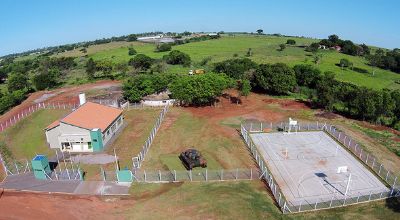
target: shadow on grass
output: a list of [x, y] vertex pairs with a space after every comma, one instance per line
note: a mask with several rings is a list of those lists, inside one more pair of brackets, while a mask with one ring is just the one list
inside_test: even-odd
[[385, 206], [395, 212], [400, 213], [400, 197], [394, 197], [386, 199], [386, 203]]

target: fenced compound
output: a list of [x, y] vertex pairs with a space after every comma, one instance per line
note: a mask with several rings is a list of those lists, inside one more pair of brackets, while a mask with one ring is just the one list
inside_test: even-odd
[[169, 106], [165, 106], [161, 111], [146, 141], [141, 150], [136, 157], [133, 157], [132, 160], [133, 170], [140, 168], [142, 163], [143, 162], [148, 151], [156, 135], [159, 128], [160, 128], [161, 124], [164, 119], [167, 112], [168, 112]]
[[[241, 132], [243, 137], [259, 166], [263, 175], [283, 213], [308, 211], [347, 205], [357, 203], [386, 198], [398, 195], [397, 177], [378, 163], [376, 158], [366, 152], [351, 138], [330, 125], [318, 123], [302, 123], [292, 127], [292, 132], [299, 132], [294, 134], [272, 132], [267, 134], [261, 131], [287, 131], [289, 125], [285, 123], [274, 124], [270, 123], [246, 123], [241, 126]], [[348, 164], [351, 169], [349, 173], [338, 173], [331, 168], [335, 167]], [[364, 166], [370, 167], [389, 188], [388, 188]], [[290, 164], [294, 165], [295, 170], [290, 171]], [[346, 156], [348, 153], [348, 158], [338, 158]], [[349, 177], [350, 172], [354, 177]], [[315, 131], [313, 132], [303, 132], [301, 131]], [[343, 144], [344, 148], [337, 143]], [[307, 137], [307, 133], [312, 135]], [[360, 159], [359, 163], [356, 158]]]

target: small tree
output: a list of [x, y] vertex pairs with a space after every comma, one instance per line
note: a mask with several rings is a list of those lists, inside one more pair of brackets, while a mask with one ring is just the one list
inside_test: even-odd
[[50, 88], [53, 88], [58, 85], [58, 80], [60, 73], [60, 72], [58, 69], [54, 68], [47, 71], [46, 71], [34, 76], [32, 82], [33, 80], [33, 85], [35, 86], [36, 90], [42, 90]]
[[150, 68], [153, 62], [153, 59], [143, 54], [138, 54], [133, 58], [129, 60], [129, 64], [135, 68], [137, 69], [144, 70], [144, 71]]
[[292, 39], [288, 39], [286, 43], [286, 44], [291, 45], [295, 45], [296, 43], [296, 41]]
[[283, 51], [286, 47], [286, 45], [284, 44], [280, 44], [279, 47], [280, 47], [280, 51]]
[[90, 59], [87, 62], [85, 68], [86, 66], [86, 71], [88, 79], [94, 79], [94, 77], [96, 70], [96, 64], [92, 58], [88, 58]]
[[263, 30], [261, 29], [259, 29], [256, 31], [259, 35], [263, 34]]
[[340, 59], [340, 61], [339, 65], [340, 65], [342, 69], [346, 68], [352, 65], [350, 61], [347, 59], [344, 58]]
[[165, 43], [161, 43], [163, 44], [158, 44], [156, 48], [156, 52], [161, 52], [170, 51], [172, 48], [171, 44]]
[[184, 66], [189, 66], [191, 62], [191, 59], [189, 55], [180, 51], [176, 50], [174, 50], [169, 53], [169, 54], [164, 56], [163, 59], [169, 64], [176, 65], [180, 64]]
[[128, 55], [131, 56], [138, 54], [137, 53], [137, 52], [133, 47], [129, 47], [128, 50]]

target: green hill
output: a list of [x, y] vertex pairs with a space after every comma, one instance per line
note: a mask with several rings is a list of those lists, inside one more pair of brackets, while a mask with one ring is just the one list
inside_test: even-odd
[[[315, 65], [323, 71], [331, 71], [336, 73], [337, 80], [345, 81], [370, 88], [379, 89], [385, 88], [394, 89], [400, 89], [400, 84], [395, 82], [400, 80], [400, 74], [395, 73], [387, 70], [379, 69], [375, 69], [375, 75], [372, 75], [372, 69], [363, 57], [352, 56], [329, 50], [322, 50], [317, 53], [321, 54], [322, 58], [319, 64], [314, 64], [314, 54], [304, 50], [304, 47], [320, 40], [314, 39], [304, 38], [249, 35], [238, 35], [232, 36], [224, 35], [219, 39], [190, 43], [181, 45], [173, 46], [173, 50], [179, 50], [189, 54], [194, 62], [192, 67], [184, 68], [180, 66], [170, 66], [169, 71], [174, 72], [187, 73], [190, 68], [205, 68], [197, 64], [203, 59], [209, 57], [211, 58], [210, 64], [231, 58], [235, 56], [241, 57], [245, 56], [250, 47], [252, 51], [251, 59], [258, 63], [274, 63], [279, 62], [286, 63], [292, 66], [303, 63]], [[95, 60], [101, 60], [105, 59], [112, 60], [113, 63], [126, 62], [132, 57], [128, 55], [128, 47], [133, 46], [138, 53], [142, 53], [154, 58], [160, 58], [169, 52], [155, 52], [155, 45], [146, 43], [134, 42], [112, 42], [112, 43], [97, 45], [89, 47], [87, 55]], [[337, 65], [342, 58], [346, 58], [354, 64], [353, 71], [349, 68], [343, 70]], [[59, 54], [56, 56], [74, 56], [76, 57], [85, 55], [78, 48], [74, 50]], [[279, 44], [286, 43], [287, 39], [294, 39], [297, 45], [291, 46], [287, 45], [286, 49], [279, 51]]]

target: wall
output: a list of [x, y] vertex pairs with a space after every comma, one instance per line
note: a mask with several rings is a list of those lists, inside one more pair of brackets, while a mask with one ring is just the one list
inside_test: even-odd
[[[116, 133], [122, 126], [124, 122], [124, 120], [123, 115], [122, 115], [118, 117], [106, 130], [102, 132], [103, 134], [103, 145], [106, 146], [108, 142]], [[121, 123], [119, 124], [116, 122], [120, 119], [121, 119]], [[115, 130], [112, 129], [112, 128], [115, 124]], [[109, 131], [109, 133], [107, 136], [107, 132]]]
[[173, 104], [175, 100], [173, 99], [168, 99], [170, 100], [158, 101], [144, 100], [140, 102], [145, 106], [160, 106], [173, 105]]

